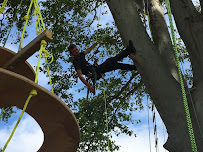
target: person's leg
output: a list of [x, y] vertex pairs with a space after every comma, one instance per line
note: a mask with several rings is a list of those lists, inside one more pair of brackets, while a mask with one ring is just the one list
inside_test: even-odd
[[129, 46], [124, 50], [120, 53], [118, 54], [114, 57], [109, 58], [103, 63], [101, 63], [105, 65], [106, 64], [114, 63], [121, 60], [126, 57], [131, 53], [136, 51], [131, 40], [129, 42]]
[[124, 70], [137, 70], [137, 69], [135, 65], [132, 65], [120, 63], [115, 62], [117, 63], [107, 64], [105, 66], [103, 65], [98, 66], [98, 70], [97, 73], [101, 73], [104, 74], [104, 73], [119, 69]]
[[126, 70], [131, 70], [129, 71], [133, 70], [137, 70], [136, 66], [134, 65], [125, 64], [121, 63], [116, 63], [115, 65], [117, 69]]

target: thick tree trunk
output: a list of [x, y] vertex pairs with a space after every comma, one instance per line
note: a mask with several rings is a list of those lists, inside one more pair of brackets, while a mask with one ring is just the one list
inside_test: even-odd
[[[193, 78], [194, 80], [193, 85], [193, 89], [194, 89], [191, 93], [194, 104], [195, 109], [201, 132], [200, 133], [202, 137], [203, 129], [203, 115], [202, 111], [203, 107], [203, 58], [203, 44], [202, 46], [203, 40], [203, 14], [198, 12], [197, 12], [195, 8], [190, 0], [183, 0], [179, 1], [171, 0], [171, 5], [174, 16], [177, 26], [179, 32], [186, 46], [190, 56], [193, 72]], [[203, 140], [202, 138], [201, 136], [201, 140]]]
[[[160, 115], [166, 126], [168, 134], [168, 139], [165, 148], [171, 152], [191, 152], [191, 146], [188, 131], [180, 86], [179, 82], [178, 73], [173, 53], [172, 54], [173, 49], [168, 31], [166, 24], [164, 20], [164, 15], [161, 7], [159, 4], [158, 0], [149, 0], [150, 7], [149, 12], [150, 12], [151, 26], [154, 42], [152, 42], [147, 33], [140, 18], [133, 0], [106, 0], [109, 7], [119, 30], [124, 43], [126, 45], [128, 44], [128, 40], [132, 40], [134, 44], [137, 51], [136, 54], [131, 55], [131, 56], [141, 75], [145, 85], [149, 93], [157, 108]], [[193, 119], [194, 127], [197, 139], [198, 150], [203, 152], [203, 145], [198, 128], [197, 122], [195, 118], [193, 110], [191, 110], [191, 114]], [[197, 92], [192, 94], [194, 102], [200, 100], [203, 87], [201, 82], [198, 77], [198, 85], [194, 86], [199, 88]], [[200, 115], [201, 108], [203, 107], [200, 102], [196, 102], [195, 106], [197, 111], [200, 124], [201, 125], [203, 119]], [[203, 38], [201, 38], [203, 34], [199, 34], [197, 45], [199, 48], [199, 52], [201, 47], [198, 42], [200, 42]], [[189, 91], [187, 91], [188, 99], [191, 103], [189, 96]], [[197, 65], [203, 61], [199, 60], [198, 61]], [[201, 59], [201, 52], [198, 57]], [[196, 24], [192, 26], [200, 27]], [[201, 71], [196, 73], [202, 73]], [[201, 65], [198, 66], [202, 67]]]

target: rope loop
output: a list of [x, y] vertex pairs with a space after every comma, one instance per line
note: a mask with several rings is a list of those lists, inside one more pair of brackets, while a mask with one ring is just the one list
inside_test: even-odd
[[3, 5], [0, 9], [0, 14], [2, 14], [4, 10], [4, 6]]
[[[45, 49], [43, 50], [44, 54], [43, 56], [46, 60], [47, 64], [51, 64], [52, 63], [54, 59], [52, 54], [51, 54]], [[47, 62], [47, 58], [50, 57], [51, 57], [51, 61], [49, 62]]]
[[42, 39], [41, 44], [44, 48], [45, 46], [46, 44], [47, 46], [47, 43], [44, 39], [43, 41]]
[[37, 95], [37, 91], [35, 90], [31, 90], [30, 94], [28, 95], [36, 96]]
[[38, 35], [41, 33], [38, 29], [36, 32], [37, 36]]
[[42, 57], [47, 58], [51, 55], [50, 54], [46, 49], [42, 50], [44, 51], [44, 56]]
[[39, 13], [39, 9], [37, 7], [35, 10], [35, 14], [38, 15]]
[[[43, 56], [46, 60], [48, 74], [50, 81], [50, 82], [52, 93], [54, 93], [54, 92], [51, 79], [49, 68], [48, 64], [51, 64], [53, 61], [53, 55], [52, 55], [45, 49], [45, 45], [47, 45], [47, 42], [44, 40], [41, 41], [41, 46], [39, 59], [38, 63], [37, 74], [38, 76], [39, 66], [40, 60], [42, 52], [45, 54]], [[48, 57], [50, 57], [51, 55], [51, 60], [52, 61], [48, 62]], [[37, 82], [37, 79], [34, 81]]]
[[27, 20], [25, 21], [29, 20], [29, 16], [27, 14], [25, 17], [24, 15], [24, 20]]

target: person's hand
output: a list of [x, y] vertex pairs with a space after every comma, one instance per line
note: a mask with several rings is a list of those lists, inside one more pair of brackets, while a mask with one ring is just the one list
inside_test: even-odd
[[90, 92], [95, 93], [95, 88], [92, 86], [88, 88], [90, 91]]

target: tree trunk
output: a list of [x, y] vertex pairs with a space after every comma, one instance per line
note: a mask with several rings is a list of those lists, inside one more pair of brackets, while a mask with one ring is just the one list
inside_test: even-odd
[[[128, 45], [128, 40], [132, 40], [137, 51], [135, 54], [131, 54], [130, 56], [133, 60], [151, 97], [154, 102], [159, 113], [166, 127], [168, 134], [168, 139], [164, 147], [171, 152], [191, 152], [191, 146], [186, 119], [182, 96], [175, 59], [169, 33], [165, 22], [162, 8], [158, 0], [149, 0], [149, 9], [151, 25], [151, 29], [153, 37], [153, 42], [150, 38], [145, 29], [137, 11], [135, 0], [106, 0], [119, 30], [123, 41], [125, 45]], [[181, 10], [178, 6], [185, 0], [171, 0], [174, 16], [178, 27], [180, 26], [179, 32], [188, 49], [189, 53], [191, 53], [190, 57], [193, 65], [194, 75], [194, 90], [191, 94], [193, 99], [189, 98], [190, 94], [188, 88], [186, 91], [191, 113], [192, 121], [195, 134], [198, 151], [203, 151], [203, 144], [200, 132], [203, 128], [203, 114], [200, 112], [203, 106], [201, 100], [203, 97], [202, 91], [203, 87], [202, 77], [202, 65], [203, 59], [201, 51], [203, 46], [200, 45], [203, 40], [202, 16], [193, 10], [193, 11], [200, 16], [198, 19], [194, 17], [191, 24], [185, 17], [184, 11], [182, 16], [179, 14]], [[194, 113], [194, 110], [190, 104], [193, 100], [195, 107], [195, 111], [197, 112], [198, 124]], [[187, 21], [187, 25], [181, 25], [182, 20]], [[190, 29], [190, 31], [183, 31], [186, 27]], [[187, 8], [182, 7], [182, 11]], [[201, 129], [199, 130], [198, 123]], [[201, 18], [201, 21], [197, 20]], [[180, 32], [181, 28], [182, 32]]]

